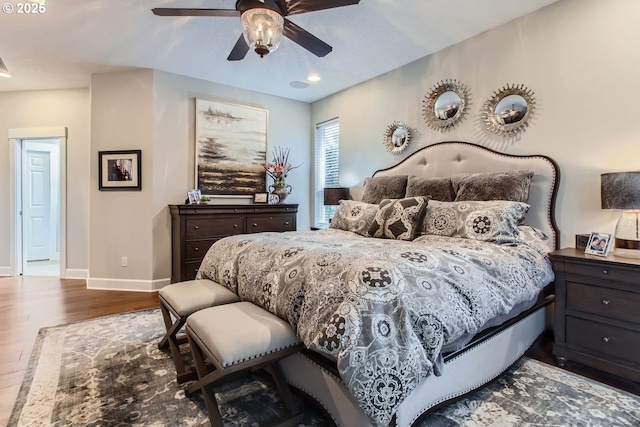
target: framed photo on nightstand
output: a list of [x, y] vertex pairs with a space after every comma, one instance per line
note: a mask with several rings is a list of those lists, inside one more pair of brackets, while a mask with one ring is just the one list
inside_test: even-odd
[[604, 233], [591, 233], [586, 247], [585, 249], [585, 253], [588, 254], [606, 257], [609, 253], [612, 243], [612, 235]]

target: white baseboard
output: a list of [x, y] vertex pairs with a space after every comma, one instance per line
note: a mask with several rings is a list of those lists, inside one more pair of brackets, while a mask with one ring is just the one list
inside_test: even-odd
[[11, 268], [11, 267], [0, 266], [0, 276], [13, 276], [14, 274], [12, 269]]
[[70, 279], [86, 279], [90, 276], [88, 270], [84, 269], [66, 269], [65, 274], [65, 278]]
[[127, 291], [150, 292], [156, 291], [171, 283], [170, 282], [170, 278], [151, 280], [139, 280], [119, 279], [97, 278], [87, 278], [87, 288], [97, 290], [112, 290]]

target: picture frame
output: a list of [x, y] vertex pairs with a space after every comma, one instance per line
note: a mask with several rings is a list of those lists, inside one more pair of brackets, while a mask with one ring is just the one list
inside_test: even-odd
[[258, 193], [254, 193], [253, 199], [253, 203], [256, 204], [266, 204], [268, 203], [268, 199], [269, 193], [265, 192], [256, 192]]
[[116, 151], [99, 151], [98, 155], [99, 171], [99, 191], [141, 191], [141, 150], [118, 150]]
[[609, 254], [612, 244], [613, 239], [611, 234], [594, 232], [590, 234], [585, 250], [585, 254], [587, 254], [605, 257]]
[[268, 110], [213, 100], [195, 98], [196, 127], [195, 132], [195, 187], [208, 196], [226, 196], [252, 198], [254, 194], [266, 190], [266, 172], [264, 167], [267, 155], [267, 140]]
[[189, 204], [200, 204], [201, 195], [201, 191], [198, 189], [194, 189], [188, 192], [188, 198]]

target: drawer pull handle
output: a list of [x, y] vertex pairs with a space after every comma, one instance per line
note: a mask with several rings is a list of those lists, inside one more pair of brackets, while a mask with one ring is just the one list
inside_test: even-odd
[[609, 305], [611, 301], [607, 299], [603, 299], [602, 302], [603, 305]]
[[233, 225], [234, 228], [238, 228], [238, 225], [236, 224]]
[[194, 229], [198, 230], [196, 229], [199, 229], [199, 227], [200, 226], [196, 225], [195, 224]]
[[197, 248], [196, 246], [194, 249], [195, 252], [198, 252], [199, 250], [198, 246]]
[[253, 226], [256, 227], [259, 225], [257, 223], [253, 223]]
[[608, 337], [603, 337], [602, 340], [604, 343], [608, 343], [610, 342], [610, 338]]
[[603, 275], [604, 274], [608, 274], [608, 270], [602, 270]]
[[286, 221], [285, 220], [284, 225], [288, 226], [290, 224], [288, 223], [290, 222]]

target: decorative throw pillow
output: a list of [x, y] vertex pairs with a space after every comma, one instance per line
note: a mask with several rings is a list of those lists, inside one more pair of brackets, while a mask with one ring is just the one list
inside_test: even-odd
[[379, 209], [369, 230], [369, 235], [373, 237], [403, 240], [413, 240], [418, 232], [423, 219], [425, 210], [429, 199], [426, 197], [413, 197], [396, 200], [383, 200], [380, 204]]
[[427, 234], [466, 238], [475, 240], [490, 241], [497, 243], [517, 243], [520, 239], [518, 225], [530, 207], [526, 203], [507, 201], [473, 201], [449, 202], [429, 201], [423, 224], [423, 233]]
[[405, 197], [426, 196], [430, 196], [430, 200], [447, 201], [455, 201], [455, 193], [450, 178], [427, 178], [415, 176], [409, 176], [408, 179]]
[[373, 204], [378, 204], [385, 199], [399, 199], [404, 197], [407, 183], [407, 175], [398, 176], [391, 176], [371, 177], [365, 178], [362, 198], [362, 202]]
[[379, 208], [377, 204], [370, 204], [352, 200], [341, 200], [337, 210], [330, 223], [330, 228], [338, 229], [353, 232], [365, 236], [369, 236], [368, 231], [372, 224], [375, 216]]
[[456, 196], [455, 201], [475, 201], [498, 200], [506, 200], [527, 203], [529, 197], [530, 181], [535, 172], [528, 170], [516, 170], [507, 172], [489, 173], [457, 174], [452, 176], [451, 179]]

